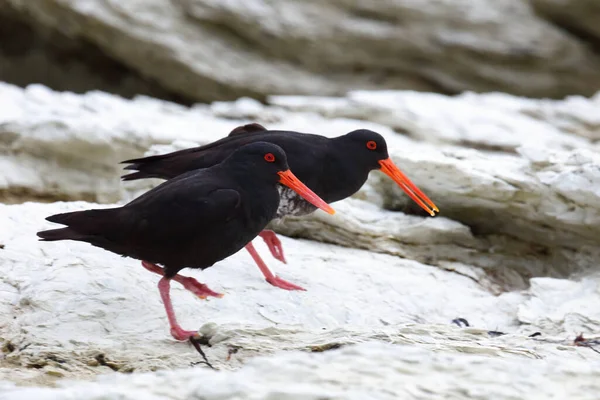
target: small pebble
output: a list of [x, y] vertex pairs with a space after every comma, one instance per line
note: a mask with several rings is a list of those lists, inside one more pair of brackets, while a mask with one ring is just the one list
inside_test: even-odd
[[56, 377], [64, 377], [64, 375], [61, 371], [54, 369], [46, 369], [45, 372], [48, 375]]

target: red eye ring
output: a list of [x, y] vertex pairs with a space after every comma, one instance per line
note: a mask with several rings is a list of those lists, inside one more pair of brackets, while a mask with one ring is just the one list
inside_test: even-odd
[[266, 153], [264, 157], [265, 161], [270, 162], [274, 162], [275, 160], [275, 156], [271, 153]]
[[371, 150], [375, 150], [377, 147], [377, 143], [375, 141], [371, 140], [366, 143], [367, 148]]

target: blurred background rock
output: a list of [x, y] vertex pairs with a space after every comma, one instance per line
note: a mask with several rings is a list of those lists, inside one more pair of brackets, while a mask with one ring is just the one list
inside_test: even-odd
[[22, 86], [38, 82], [54, 89], [81, 92], [97, 89], [128, 97], [143, 94], [187, 104], [199, 101], [232, 100], [245, 95], [260, 100], [271, 94], [342, 95], [353, 89], [405, 89], [452, 94], [468, 91], [482, 92], [499, 91], [521, 96], [560, 98], [571, 94], [592, 95], [600, 88], [600, 5], [596, 0], [390, 0], [368, 1], [334, 0], [325, 1], [203, 0], [0, 0], [0, 80]]

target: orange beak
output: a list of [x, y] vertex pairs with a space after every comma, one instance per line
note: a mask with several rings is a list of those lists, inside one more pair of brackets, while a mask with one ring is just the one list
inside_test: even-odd
[[287, 186], [296, 192], [307, 201], [324, 211], [332, 215], [335, 214], [335, 210], [305, 185], [289, 170], [278, 172], [280, 179], [280, 183]]
[[379, 161], [382, 171], [392, 179], [404, 190], [407, 195], [432, 216], [435, 216], [435, 212], [439, 212], [439, 210], [435, 204], [415, 185], [411, 182], [407, 176], [403, 174], [397, 166], [392, 162], [390, 158]]

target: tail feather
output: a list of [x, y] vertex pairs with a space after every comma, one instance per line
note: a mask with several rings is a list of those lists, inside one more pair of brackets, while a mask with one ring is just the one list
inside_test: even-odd
[[131, 159], [133, 160], [129, 160], [121, 162], [121, 164], [125, 163], [134, 162], [133, 164], [123, 167], [124, 170], [137, 170], [139, 166], [138, 162], [136, 161], [140, 159]]
[[41, 241], [53, 241], [70, 240], [84, 242], [91, 244], [93, 246], [101, 248], [126, 257], [129, 256], [136, 256], [136, 254], [119, 240], [115, 241], [101, 235], [96, 235], [79, 232], [69, 227], [64, 228], [54, 229], [38, 232], [37, 235]]
[[41, 238], [42, 241], [47, 241], [70, 240], [81, 240], [85, 237], [79, 233], [71, 229], [72, 228], [66, 227], [68, 228], [62, 228], [54, 229], [43, 231], [38, 232], [37, 236]]
[[50, 241], [71, 240], [85, 242], [97, 247], [99, 247], [124, 256], [131, 256], [132, 253], [123, 240], [127, 235], [127, 223], [128, 219], [122, 208], [113, 208], [109, 209], [102, 209], [78, 211], [53, 215], [46, 218], [48, 221], [62, 224], [68, 227], [53, 229], [37, 232], [37, 236], [43, 241]]
[[162, 155], [158, 155], [143, 157], [121, 161], [120, 164], [133, 164], [128, 166], [124, 167], [124, 169], [137, 169], [141, 163], [142, 164], [154, 161], [158, 159], [161, 159], [170, 154], [164, 154]]
[[[65, 228], [55, 229], [47, 231], [39, 232], [38, 236], [48, 240], [57, 240], [66, 239], [81, 240], [86, 237], [98, 235], [117, 230], [116, 224], [123, 220], [119, 214], [124, 209], [120, 208], [112, 208], [110, 209], [100, 209], [79, 211], [57, 214], [47, 217], [46, 220], [52, 222], [68, 226]], [[76, 235], [77, 239], [73, 239]]]
[[[220, 146], [223, 142], [227, 143], [227, 137], [220, 140], [203, 146], [181, 150], [170, 153], [126, 160], [121, 162], [121, 164], [130, 164], [124, 167], [125, 170], [137, 171], [120, 177], [124, 181], [131, 181], [139, 179], [152, 178], [169, 179], [179, 175], [191, 169], [204, 168], [208, 167], [221, 160], [216, 160], [209, 156], [206, 160], [206, 164], [198, 161], [207, 155], [204, 151]], [[259, 124], [253, 123], [237, 127], [231, 131], [228, 137], [246, 136], [253, 133], [265, 132], [266, 128]]]
[[[177, 159], [177, 155], [182, 153], [177, 152], [161, 155], [151, 156], [142, 158], [126, 160], [120, 163], [123, 164], [131, 164], [124, 167], [125, 170], [137, 171], [120, 177], [124, 181], [128, 181], [149, 178], [158, 178], [167, 179], [172, 175], [169, 171], [168, 160], [173, 158]], [[178, 175], [176, 172], [174, 176]]]
[[[141, 179], [152, 178], [162, 178], [159, 176], [153, 176], [153, 175], [143, 171], [138, 171], [136, 172], [121, 176], [121, 180], [124, 181], [129, 181]], [[131, 168], [134, 169], [138, 169], [136, 168]]]
[[96, 209], [79, 211], [57, 214], [47, 217], [46, 220], [52, 222], [66, 225], [73, 228], [78, 231], [84, 230], [85, 232], [94, 234], [102, 231], [106, 227], [107, 223], [110, 223], [114, 218], [108, 218], [109, 216], [120, 209], [111, 208], [113, 209]]

